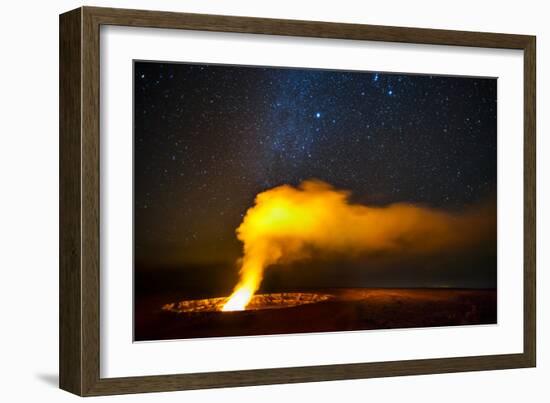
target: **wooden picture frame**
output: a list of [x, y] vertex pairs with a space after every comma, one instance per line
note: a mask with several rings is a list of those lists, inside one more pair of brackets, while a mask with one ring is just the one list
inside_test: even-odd
[[[536, 364], [535, 266], [536, 248], [535, 205], [536, 201], [535, 118], [536, 107], [535, 42], [534, 36], [317, 22], [101, 8], [82, 7], [60, 15], [60, 303], [60, 388], [78, 395], [87, 396], [270, 384], [318, 381], [532, 367]], [[524, 289], [523, 353], [513, 354], [315, 366], [116, 378], [100, 378], [99, 256], [100, 234], [99, 111], [100, 25], [113, 25], [310, 37], [508, 49], [521, 49], [524, 53]]]

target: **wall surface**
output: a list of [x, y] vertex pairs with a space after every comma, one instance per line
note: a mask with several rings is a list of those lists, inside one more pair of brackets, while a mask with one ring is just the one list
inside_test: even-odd
[[[4, 277], [0, 284], [1, 335], [0, 352], [1, 397], [6, 402], [30, 401], [59, 402], [77, 401], [76, 397], [57, 389], [58, 343], [58, 39], [58, 14], [81, 5], [78, 1], [21, 1], [4, 2], [2, 11], [1, 38], [2, 60], [0, 64], [0, 170], [2, 189], [0, 204], [1, 269]], [[550, 140], [544, 135], [550, 128], [550, 116], [544, 113], [550, 106], [550, 83], [545, 71], [550, 71], [550, 29], [545, 2], [530, 0], [520, 2], [465, 0], [459, 2], [413, 1], [360, 2], [351, 0], [333, 2], [286, 0], [268, 2], [239, 0], [218, 1], [212, 0], [124, 0], [115, 2], [91, 1], [89, 5], [313, 20], [467, 30], [535, 34], [538, 42], [538, 256], [538, 367], [533, 369], [392, 378], [170, 393], [100, 398], [104, 401], [137, 402], [169, 401], [216, 402], [254, 402], [307, 401], [364, 400], [446, 402], [483, 401], [514, 402], [524, 400], [535, 402], [547, 402], [550, 394], [546, 384], [550, 366], [549, 338], [550, 320], [545, 308], [550, 305], [550, 280], [545, 268], [549, 266], [550, 254], [544, 247], [550, 240], [550, 216], [542, 206], [550, 204], [549, 169]]]

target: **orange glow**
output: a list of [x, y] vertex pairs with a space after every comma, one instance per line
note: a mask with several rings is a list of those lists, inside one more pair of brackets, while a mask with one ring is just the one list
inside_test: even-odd
[[284, 185], [265, 191], [257, 195], [254, 206], [248, 210], [236, 232], [239, 240], [243, 242], [243, 256], [240, 262], [240, 279], [224, 306], [222, 311], [244, 310], [251, 299], [260, 286], [265, 268], [276, 263], [285, 263], [308, 258], [313, 250], [317, 253], [339, 253], [348, 256], [373, 253], [427, 254], [439, 251], [471, 246], [488, 237], [496, 219], [494, 212], [481, 211], [471, 211], [460, 214], [409, 204], [399, 203], [381, 207], [373, 207], [349, 203], [349, 192], [335, 189], [323, 181], [307, 180], [298, 187]]
[[230, 297], [228, 301], [223, 305], [222, 311], [235, 311], [244, 310], [249, 302], [252, 298], [254, 292], [252, 288], [246, 287], [241, 287], [235, 291]]

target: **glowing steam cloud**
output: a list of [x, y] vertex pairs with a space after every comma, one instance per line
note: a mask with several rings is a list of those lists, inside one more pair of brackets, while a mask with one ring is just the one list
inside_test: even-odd
[[477, 210], [459, 214], [410, 204], [399, 203], [381, 207], [374, 207], [349, 203], [349, 192], [335, 189], [322, 181], [309, 180], [296, 187], [284, 185], [265, 191], [257, 195], [254, 206], [248, 210], [241, 225], [237, 229], [238, 239], [244, 243], [243, 256], [240, 261], [240, 279], [233, 292], [223, 307], [223, 311], [243, 310], [260, 286], [266, 267], [278, 263], [284, 263], [307, 258], [315, 251], [324, 253], [363, 254], [386, 252], [393, 253], [428, 254], [443, 250], [470, 247], [490, 235], [497, 215]]

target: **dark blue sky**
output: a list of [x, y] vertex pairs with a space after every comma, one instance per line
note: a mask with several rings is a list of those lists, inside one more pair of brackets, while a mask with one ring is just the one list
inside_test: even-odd
[[234, 231], [257, 193], [283, 183], [296, 185], [303, 179], [316, 178], [352, 192], [354, 202], [381, 205], [402, 201], [459, 211], [477, 202], [489, 200], [496, 205], [496, 79], [297, 69], [135, 62], [135, 233], [137, 262], [157, 260], [175, 262], [230, 261], [238, 256], [241, 247], [235, 238]]

